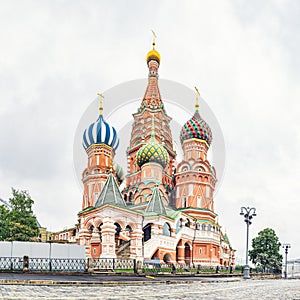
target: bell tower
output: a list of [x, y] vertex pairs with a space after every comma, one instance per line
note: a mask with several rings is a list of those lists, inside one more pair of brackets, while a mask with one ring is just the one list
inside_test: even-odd
[[141, 181], [141, 168], [137, 162], [137, 154], [140, 148], [147, 144], [147, 142], [151, 139], [152, 117], [154, 120], [154, 132], [156, 141], [164, 147], [168, 154], [169, 158], [168, 164], [163, 168], [161, 182], [166, 188], [170, 190], [174, 187], [172, 178], [174, 171], [174, 166], [176, 154], [173, 148], [173, 143], [170, 125], [171, 117], [168, 116], [165, 110], [158, 86], [158, 70], [160, 65], [161, 57], [159, 53], [155, 48], [155, 37], [153, 40], [152, 49], [148, 53], [146, 57], [147, 67], [148, 65], [148, 82], [145, 93], [137, 112], [133, 114], [134, 119], [129, 146], [127, 149], [127, 173], [126, 180], [125, 197], [128, 201], [132, 201], [136, 192], [137, 191], [131, 187], [138, 185]]

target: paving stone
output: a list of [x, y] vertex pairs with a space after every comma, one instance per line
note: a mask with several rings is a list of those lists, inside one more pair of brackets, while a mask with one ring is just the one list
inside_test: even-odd
[[47, 286], [41, 285], [0, 285], [0, 299], [32, 299], [60, 299], [64, 300], [75, 299], [149, 299], [168, 299], [172, 300], [187, 299], [206, 299], [223, 300], [228, 299], [255, 300], [259, 299], [282, 300], [300, 300], [300, 280], [281, 280], [243, 280], [232, 282], [214, 282], [210, 281], [206, 282], [191, 282], [184, 284], [173, 284], [121, 285], [108, 286], [102, 285], [96, 285], [87, 286], [77, 285], [51, 285]]

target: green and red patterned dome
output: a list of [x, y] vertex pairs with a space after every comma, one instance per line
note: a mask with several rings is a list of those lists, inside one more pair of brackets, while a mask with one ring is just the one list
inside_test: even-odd
[[149, 140], [150, 141], [138, 150], [136, 158], [138, 166], [140, 167], [145, 164], [150, 162], [154, 162], [159, 164], [164, 168], [166, 167], [169, 161], [169, 155], [167, 151], [164, 147], [163, 145], [159, 144], [157, 140], [155, 138], [153, 134]]
[[210, 128], [208, 124], [203, 120], [198, 112], [198, 110], [197, 109], [193, 117], [184, 124], [181, 130], [180, 135], [180, 140], [182, 144], [185, 140], [194, 139], [198, 139], [206, 141], [208, 145], [210, 145], [212, 141], [212, 133]]

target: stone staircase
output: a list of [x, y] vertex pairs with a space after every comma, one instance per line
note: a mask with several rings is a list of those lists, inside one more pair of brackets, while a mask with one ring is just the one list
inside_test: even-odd
[[124, 259], [129, 259], [130, 257], [130, 241], [131, 240], [127, 241], [118, 247], [117, 254], [117, 258]]

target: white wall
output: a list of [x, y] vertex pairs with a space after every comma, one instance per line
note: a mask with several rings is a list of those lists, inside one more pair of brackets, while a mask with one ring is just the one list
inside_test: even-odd
[[85, 259], [85, 245], [64, 244], [48, 243], [24, 242], [20, 242], [14, 241], [12, 242], [0, 242], [0, 257], [19, 257], [28, 256], [31, 258], [72, 258]]

